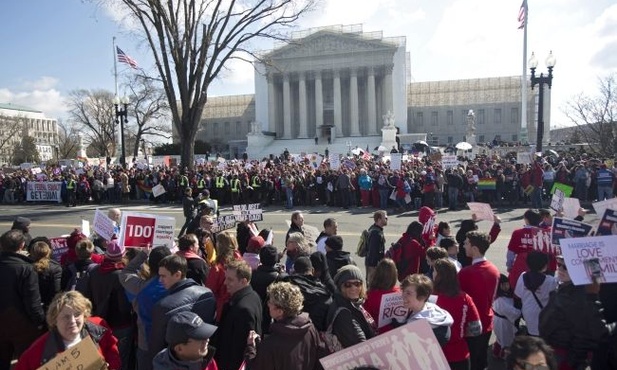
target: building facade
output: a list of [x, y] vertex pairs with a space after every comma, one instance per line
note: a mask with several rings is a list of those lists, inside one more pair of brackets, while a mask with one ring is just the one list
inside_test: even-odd
[[45, 117], [44, 113], [35, 109], [23, 106], [12, 104], [0, 104], [0, 164], [10, 164], [15, 145], [20, 143], [22, 138], [29, 135], [35, 139], [36, 147], [40, 155], [41, 161], [47, 161], [56, 157], [58, 146], [58, 133], [57, 120]]
[[[360, 25], [317, 28], [293, 34], [291, 42], [264, 53], [261, 62], [255, 64], [255, 94], [210, 98], [205, 108], [202, 122], [197, 138], [211, 143], [228, 145], [231, 158], [253, 149], [247, 147], [247, 136], [266, 135], [267, 140], [258, 139], [259, 146], [267, 146], [257, 154], [278, 153], [282, 147], [306, 151], [314, 146], [316, 150], [348, 145], [351, 140], [363, 143], [362, 147], [380, 145], [385, 117], [392, 116], [400, 134], [426, 133], [430, 145], [455, 144], [465, 139], [467, 113], [472, 109], [476, 115], [476, 142], [504, 141], [515, 142], [524, 140], [521, 136], [521, 76], [423, 82], [409, 82], [409, 56], [405, 48], [405, 37], [384, 38], [381, 32], [364, 33]], [[531, 90], [528, 83], [527, 125], [528, 141], [535, 142], [537, 114], [537, 90]], [[545, 89], [545, 141], [550, 141], [550, 89]]]

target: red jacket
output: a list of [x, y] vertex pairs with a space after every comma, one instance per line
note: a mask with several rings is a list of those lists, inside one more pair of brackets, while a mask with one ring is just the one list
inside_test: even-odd
[[[111, 330], [106, 322], [102, 319], [98, 317], [89, 317], [82, 331], [83, 335], [89, 334], [98, 347], [99, 353], [109, 365], [109, 370], [119, 370], [121, 367], [121, 361], [117, 345], [117, 340], [113, 335]], [[20, 357], [13, 370], [35, 370], [42, 366], [42, 359], [47, 342], [53, 340], [49, 331], [37, 339]], [[59, 347], [57, 353], [63, 352], [63, 347]], [[94, 329], [92, 333], [89, 330]]]
[[462, 268], [458, 275], [460, 288], [470, 296], [475, 304], [482, 324], [482, 333], [486, 333], [492, 331], [493, 327], [493, 318], [494, 314], [492, 308], [492, 304], [494, 300], [499, 281], [500, 275], [499, 270], [488, 259]]
[[435, 303], [440, 307], [450, 313], [454, 321], [451, 327], [451, 334], [450, 339], [443, 349], [444, 354], [448, 362], [460, 362], [470, 357], [469, 349], [465, 338], [468, 330], [472, 327], [479, 327], [480, 320], [477, 308], [472, 298], [466, 293], [461, 291], [458, 296], [452, 297], [441, 294], [437, 294]]
[[[226, 268], [222, 263], [218, 263], [210, 268], [205, 284], [206, 287], [213, 291], [216, 301], [216, 323], [220, 321], [223, 310], [223, 306], [229, 301], [231, 297], [224, 283], [225, 279], [225, 274]], [[242, 256], [236, 251], [234, 256], [235, 260], [241, 260]]]
[[[386, 255], [394, 261], [399, 269], [398, 274], [399, 282], [409, 275], [420, 273], [421, 261], [425, 260], [426, 256], [426, 248], [418, 240], [414, 239], [407, 233], [403, 233], [402, 237], [396, 242], [401, 244], [399, 248], [391, 248], [387, 251]], [[407, 268], [402, 271], [400, 263], [404, 259], [407, 263]]]
[[[539, 240], [540, 236], [546, 237], [550, 236], [550, 229], [545, 229], [534, 227], [525, 227], [513, 231], [510, 241], [507, 249], [515, 254], [515, 258], [508, 277], [511, 287], [515, 287], [519, 277], [523, 272], [527, 271], [526, 259], [529, 252], [536, 250], [548, 254], [549, 258], [549, 262], [548, 271], [556, 271], [555, 249], [551, 245], [550, 240]], [[539, 237], [538, 232], [541, 233]]]
[[[380, 325], [379, 321], [380, 317], [380, 309], [382, 298], [385, 294], [395, 293], [400, 294], [400, 286], [395, 286], [390, 290], [383, 290], [379, 289], [369, 290], [367, 294], [367, 298], [363, 304], [364, 309], [375, 319], [378, 325]], [[378, 329], [378, 334], [382, 334], [395, 328], [391, 325], [393, 324], [388, 324], [379, 328]]]

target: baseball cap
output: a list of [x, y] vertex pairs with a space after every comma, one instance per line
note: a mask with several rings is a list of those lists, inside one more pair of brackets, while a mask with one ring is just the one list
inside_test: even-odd
[[196, 314], [189, 311], [185, 311], [174, 315], [170, 320], [167, 327], [165, 339], [167, 343], [171, 346], [178, 344], [185, 343], [190, 339], [204, 340], [210, 338], [218, 328], [216, 326], [206, 323]]

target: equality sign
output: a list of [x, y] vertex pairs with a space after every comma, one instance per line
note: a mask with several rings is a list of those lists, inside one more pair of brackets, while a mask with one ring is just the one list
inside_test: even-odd
[[112, 220], [103, 212], [98, 209], [95, 212], [94, 220], [93, 221], [92, 228], [97, 235], [108, 241], [110, 241], [115, 233], [115, 226]]
[[617, 210], [610, 209], [606, 209], [597, 229], [597, 235], [617, 235]]
[[419, 319], [366, 341], [344, 349], [319, 360], [325, 370], [348, 370], [363, 366], [370, 366], [380, 369], [407, 369], [418, 370], [422, 369], [445, 370], [450, 368], [441, 348], [427, 320]]
[[561, 247], [567, 269], [572, 281], [576, 285], [582, 285], [591, 284], [594, 279], [597, 283], [612, 282], [617, 282], [617, 248], [615, 248], [617, 241], [617, 235], [609, 235], [607, 236], [601, 236], [580, 238], [566, 239], [561, 239]]
[[247, 220], [250, 221], [263, 221], [263, 211], [260, 203], [255, 203], [251, 204], [233, 205], [233, 214], [238, 222]]
[[404, 321], [409, 311], [404, 307], [401, 292], [392, 292], [394, 293], [383, 294], [381, 298], [378, 320], [378, 328], [381, 328], [391, 323], [394, 318], [398, 321]]
[[128, 248], [137, 247], [142, 247], [150, 245], [153, 247], [164, 245], [171, 249], [174, 247], [174, 240], [175, 218], [146, 214], [130, 212], [123, 212], [121, 224], [121, 233], [120, 244]]
[[59, 353], [49, 361], [36, 370], [70, 370], [74, 369], [91, 370], [98, 370], [104, 368], [105, 362], [98, 351], [96, 346], [89, 335], [87, 336], [74, 346], [64, 351]]
[[66, 237], [54, 237], [56, 238], [51, 238], [49, 239], [50, 243], [50, 246], [52, 250], [52, 256], [51, 256], [55, 261], [60, 262], [61, 258], [61, 256], [68, 252], [68, 248], [67, 241]]
[[59, 203], [62, 201], [61, 194], [62, 182], [27, 182], [26, 191], [26, 201], [49, 202], [55, 202]]
[[553, 245], [560, 245], [560, 241], [565, 238], [577, 238], [584, 237], [588, 236], [593, 228], [592, 226], [579, 221], [564, 218], [554, 217], [551, 232], [551, 239]]

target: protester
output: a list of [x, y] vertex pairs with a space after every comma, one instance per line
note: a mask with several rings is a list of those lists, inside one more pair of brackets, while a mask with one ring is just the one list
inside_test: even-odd
[[44, 311], [46, 312], [54, 296], [61, 291], [61, 287], [62, 269], [60, 265], [50, 257], [52, 252], [50, 247], [45, 241], [38, 241], [31, 247], [30, 257], [33, 261], [33, 265], [35, 270], [38, 275], [39, 290]]
[[367, 280], [370, 284], [375, 269], [380, 260], [384, 258], [385, 250], [385, 240], [383, 228], [388, 225], [388, 219], [387, 212], [383, 210], [374, 212], [373, 217], [374, 223], [368, 230], [369, 233], [366, 242], [366, 250], [367, 254], [365, 258], [365, 263]]
[[77, 290], [84, 294], [87, 290], [87, 285], [89, 273], [98, 265], [92, 259], [93, 252], [95, 249], [94, 245], [89, 239], [81, 239], [76, 244], [74, 248], [76, 261], [70, 263], [64, 267], [62, 275], [61, 286], [64, 291]]
[[263, 237], [259, 235], [255, 235], [248, 240], [248, 244], [245, 252], [242, 257], [249, 265], [254, 270], [256, 270], [260, 264], [260, 259], [259, 254], [260, 250], [266, 243]]
[[20, 230], [23, 234], [25, 238], [25, 242], [26, 246], [29, 246], [32, 239], [32, 237], [30, 234], [30, 229], [31, 221], [29, 218], [23, 217], [17, 217], [13, 222], [11, 229], [12, 230]]
[[[74, 229], [74, 230], [67, 238], [67, 245], [68, 249], [66, 253], [61, 256], [60, 262], [63, 268], [74, 262], [78, 260], [75, 248], [78, 242], [85, 239], [87, 240], [89, 238], [78, 229]], [[98, 264], [102, 263], [104, 259], [104, 256], [92, 253], [90, 257], [92, 261]], [[93, 249], [94, 252], [94, 246]]]
[[349, 252], [343, 250], [343, 238], [337, 235], [327, 237], [325, 242], [326, 254], [325, 252], [329, 270], [332, 277], [335, 276], [338, 269], [346, 265], [355, 264]]
[[338, 228], [338, 224], [335, 218], [326, 218], [323, 223], [323, 230], [316, 239], [316, 247], [317, 251], [326, 254], [326, 239], [331, 236], [337, 235]]
[[519, 336], [514, 341], [509, 351], [506, 361], [506, 370], [526, 370], [530, 369], [549, 370], [557, 370], [558, 366], [555, 360], [552, 348], [540, 338], [532, 336]]
[[326, 257], [323, 253], [319, 252], [313, 252], [309, 257], [313, 266], [314, 271], [313, 275], [323, 283], [331, 294], [334, 294], [337, 290], [332, 276], [330, 273], [329, 268]]
[[309, 256], [311, 252], [308, 242], [302, 233], [295, 232], [288, 235], [286, 242], [286, 247], [285, 252], [287, 256], [285, 263], [286, 271], [289, 273], [293, 272], [293, 265], [296, 259], [303, 256]]
[[216, 300], [216, 322], [219, 322], [223, 311], [223, 306], [229, 301], [230, 296], [224, 283], [225, 279], [225, 273], [227, 265], [233, 261], [242, 259], [238, 251], [236, 238], [230, 233], [226, 231], [221, 233], [217, 234], [217, 260], [215, 265], [210, 269], [205, 286], [212, 291]]
[[199, 251], [199, 242], [195, 234], [185, 234], [178, 239], [178, 250], [177, 254], [183, 256], [187, 261], [187, 278], [193, 279], [197, 283], [200, 285], [205, 285], [205, 284], [210, 268], [203, 258], [198, 255]]
[[370, 315], [377, 320], [378, 328], [378, 334], [382, 334], [394, 328], [391, 322], [380, 322], [380, 311], [384, 299], [384, 295], [393, 294], [400, 294], [400, 288], [397, 284], [398, 275], [395, 263], [389, 258], [384, 258], [378, 263], [372, 280], [368, 288], [367, 296], [363, 306]]
[[510, 286], [508, 277], [504, 274], [500, 274], [500, 278], [495, 300], [492, 306], [494, 314], [493, 323], [494, 329], [493, 329], [496, 339], [493, 344], [492, 353], [495, 358], [501, 359], [505, 358], [507, 349], [513, 341], [517, 332], [517, 323], [521, 315], [521, 310], [515, 306], [513, 290]]
[[92, 305], [89, 300], [78, 292], [72, 291], [58, 294], [51, 303], [47, 315], [47, 323], [49, 327], [49, 331], [36, 340], [19, 358], [14, 370], [35, 370], [49, 362], [59, 353], [73, 347], [87, 337], [93, 340], [99, 353], [107, 364], [107, 368], [111, 370], [119, 370], [121, 366], [121, 360], [117, 345], [117, 341], [107, 323], [99, 317], [91, 316]]
[[511, 287], [516, 287], [519, 278], [522, 273], [527, 270], [526, 260], [528, 253], [542, 247], [541, 245], [537, 245], [538, 238], [535, 235], [540, 231], [539, 226], [541, 219], [539, 213], [535, 210], [528, 209], [523, 216], [525, 224], [522, 228], [514, 230], [509, 241], [508, 246], [507, 266], [509, 269], [509, 278]]
[[304, 223], [304, 217], [301, 211], [294, 211], [291, 215], [291, 221], [289, 229], [286, 234], [285, 241], [286, 242], [288, 241], [290, 234], [295, 233], [300, 233], [304, 236], [304, 232], [302, 228], [302, 227]]

